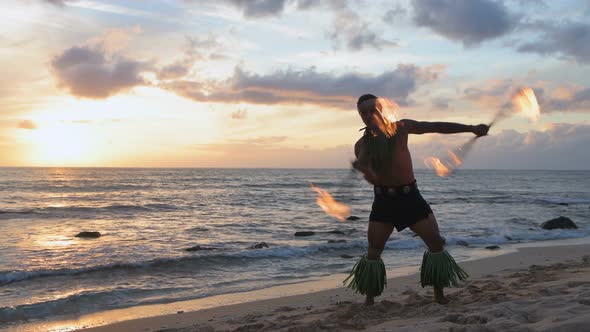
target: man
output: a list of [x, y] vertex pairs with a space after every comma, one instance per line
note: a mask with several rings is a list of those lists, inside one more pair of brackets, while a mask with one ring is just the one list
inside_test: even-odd
[[450, 302], [444, 295], [443, 288], [458, 284], [456, 279], [465, 280], [468, 276], [457, 264], [447, 251], [443, 248], [444, 242], [440, 235], [437, 223], [431, 208], [421, 195], [416, 184], [410, 153], [407, 145], [409, 134], [441, 133], [446, 134], [470, 132], [478, 136], [486, 136], [490, 126], [482, 124], [475, 126], [444, 122], [422, 122], [407, 119], [391, 122], [384, 116], [382, 104], [375, 95], [365, 94], [358, 99], [357, 108], [362, 120], [366, 124], [365, 134], [355, 144], [355, 154], [357, 159], [353, 162], [353, 167], [363, 173], [366, 180], [374, 186], [375, 197], [369, 219], [368, 234], [368, 253], [354, 266], [350, 276], [344, 282], [349, 282], [349, 286], [362, 294], [366, 295], [366, 305], [374, 304], [374, 297], [381, 294], [386, 283], [385, 268], [380, 256], [394, 228], [399, 232], [408, 227], [422, 239], [428, 248], [424, 254], [420, 271], [422, 287], [429, 285], [434, 286], [434, 300], [442, 305]]

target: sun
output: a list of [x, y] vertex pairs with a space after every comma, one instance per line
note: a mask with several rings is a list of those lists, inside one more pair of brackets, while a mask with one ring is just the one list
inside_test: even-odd
[[93, 130], [87, 126], [63, 122], [45, 123], [37, 129], [31, 132], [30, 139], [33, 146], [31, 150], [31, 154], [30, 158], [33, 165], [52, 166], [82, 166], [92, 164], [97, 158], [97, 143], [93, 134]]

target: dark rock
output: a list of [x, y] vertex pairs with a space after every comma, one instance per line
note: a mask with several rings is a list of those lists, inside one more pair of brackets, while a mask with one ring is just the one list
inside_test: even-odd
[[484, 248], [491, 250], [495, 250], [500, 249], [500, 247], [496, 245], [491, 245], [493, 246], [487, 246]]
[[343, 239], [337, 240], [330, 240], [332, 239], [328, 240], [328, 243], [343, 243], [347, 242], [347, 241]]
[[265, 242], [261, 242], [259, 243], [251, 246], [247, 249], [256, 249], [269, 248], [269, 245]]
[[562, 203], [558, 203], [558, 205], [567, 206], [569, 206], [569, 204], [564, 202], [560, 202]]
[[455, 243], [458, 245], [465, 246], [469, 246], [469, 245], [466, 241], [460, 240], [459, 240]]
[[351, 221], [359, 220], [360, 218], [361, 217], [353, 216], [352, 215], [348, 217], [345, 219]]
[[340, 235], [344, 235], [346, 234], [342, 231], [336, 230], [331, 230], [333, 231], [328, 231], [327, 233]]
[[576, 224], [570, 219], [566, 217], [560, 216], [560, 217], [549, 220], [541, 224], [541, 228], [549, 230], [554, 229], [576, 229], [578, 228]]
[[506, 239], [510, 241], [514, 239], [513, 238], [509, 236], [506, 235], [504, 236], [505, 238]]
[[341, 258], [349, 259], [354, 258], [353, 256], [345, 254], [340, 255]]
[[100, 232], [94, 231], [84, 231], [79, 233], [74, 237], [87, 238], [98, 238], [101, 236]]
[[196, 246], [185, 249], [185, 251], [191, 252], [196, 251], [202, 251], [215, 250], [218, 248], [202, 247], [200, 245], [196, 245]]
[[294, 236], [310, 236], [315, 235], [315, 232], [311, 231], [297, 231], [299, 232], [295, 232]]

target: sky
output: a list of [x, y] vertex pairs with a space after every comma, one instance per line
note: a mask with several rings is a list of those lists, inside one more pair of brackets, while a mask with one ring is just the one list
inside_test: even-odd
[[[586, 0], [543, 1], [539, 0], [364, 0], [181, 0], [109, 1], [87, 0], [16, 0], [0, 2], [0, 159], [0, 166], [149, 167], [230, 167], [349, 168], [354, 144], [361, 136], [362, 123], [355, 108], [358, 96], [369, 92], [397, 103], [396, 117], [425, 121], [443, 121], [470, 124], [489, 123], [499, 111], [511, 110], [509, 116], [490, 129], [489, 136], [477, 140], [463, 167], [468, 168], [509, 169], [590, 169], [590, 2]], [[439, 156], [469, 140], [471, 134], [410, 136], [410, 147], [416, 168], [424, 168], [425, 158]], [[511, 97], [523, 86], [534, 90], [542, 111], [539, 121], [532, 121], [509, 108]]]

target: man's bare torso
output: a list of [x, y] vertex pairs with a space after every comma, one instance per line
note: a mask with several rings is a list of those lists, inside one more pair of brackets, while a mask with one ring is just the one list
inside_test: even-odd
[[374, 173], [375, 177], [371, 181], [374, 185], [387, 186], [399, 186], [409, 184], [415, 180], [411, 156], [408, 147], [408, 129], [403, 120], [396, 122], [397, 126], [395, 145], [392, 156], [392, 167], [378, 172], [379, 167], [372, 165], [368, 154], [367, 137], [364, 136], [359, 139], [355, 145], [355, 154], [360, 164], [370, 169]]

